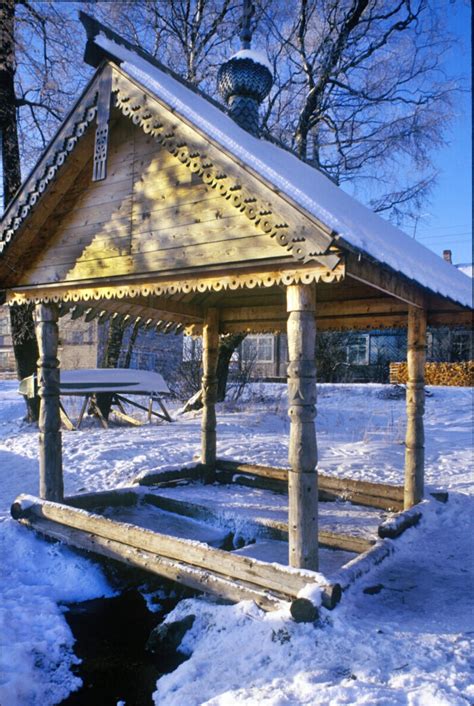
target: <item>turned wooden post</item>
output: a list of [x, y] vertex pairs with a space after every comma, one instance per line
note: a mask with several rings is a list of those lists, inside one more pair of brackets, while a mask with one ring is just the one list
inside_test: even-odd
[[407, 420], [406, 434], [404, 504], [406, 510], [421, 501], [424, 493], [424, 429], [423, 420], [425, 393], [424, 372], [426, 353], [426, 310], [410, 306], [408, 313], [408, 325], [407, 358], [408, 376], [406, 398]]
[[58, 328], [57, 324], [58, 316], [57, 305], [40, 303], [35, 306], [35, 326], [39, 352], [38, 367], [38, 384], [40, 401], [39, 430], [40, 497], [47, 500], [61, 502], [64, 495], [62, 465], [62, 448], [60, 427], [59, 386], [59, 362], [57, 358], [58, 342]]
[[288, 399], [290, 423], [288, 489], [289, 495], [289, 562], [291, 567], [318, 570], [318, 517], [317, 450], [314, 420], [316, 415], [315, 316], [315, 291], [313, 286], [299, 284], [287, 286], [288, 334]]
[[205, 468], [204, 474], [206, 482], [213, 482], [215, 475], [216, 453], [216, 416], [215, 407], [217, 395], [217, 379], [216, 375], [219, 343], [219, 313], [217, 309], [208, 309], [203, 329], [203, 340], [202, 363], [203, 368], [202, 389], [203, 412], [202, 417], [202, 438], [201, 461]]

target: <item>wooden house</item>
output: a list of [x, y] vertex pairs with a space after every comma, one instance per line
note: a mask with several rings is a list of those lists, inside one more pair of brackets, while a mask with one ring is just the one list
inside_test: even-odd
[[[315, 341], [316, 331], [394, 327], [407, 327], [409, 377], [407, 397], [406, 473], [404, 489], [399, 489], [406, 509], [423, 499], [424, 438], [423, 427], [426, 325], [470, 324], [471, 281], [446, 262], [359, 204], [317, 171], [279, 147], [239, 127], [225, 109], [187, 85], [165, 67], [99, 23], [85, 17], [88, 35], [86, 59], [98, 69], [37, 165], [9, 205], [0, 224], [0, 285], [10, 306], [34, 301], [39, 348], [40, 426], [40, 499], [18, 500], [13, 514], [41, 531], [110, 556], [119, 557], [231, 598], [253, 597], [268, 608], [280, 597], [295, 597], [303, 584], [318, 579], [318, 512]], [[61, 438], [58, 399], [57, 320], [71, 309], [89, 320], [117, 316], [168, 332], [179, 330], [203, 335], [203, 400], [201, 461], [194, 470], [207, 484], [215, 480], [220, 466], [216, 456], [216, 363], [219, 335], [232, 332], [288, 332], [289, 469], [252, 468], [250, 472], [288, 484], [289, 504], [288, 531], [290, 568], [310, 571], [280, 570], [263, 562], [229, 560], [223, 551], [182, 546], [173, 538], [114, 522], [79, 509], [117, 500], [121, 493], [97, 500], [63, 497]], [[353, 492], [362, 495], [370, 484], [351, 483]]]
[[[93, 368], [97, 366], [98, 358], [98, 325], [96, 320], [85, 321], [83, 317], [74, 319], [71, 315], [66, 315], [59, 320], [58, 341], [58, 348], [62, 369]], [[3, 304], [0, 308], [0, 373], [14, 373], [16, 369], [10, 323], [10, 313], [7, 306]]]
[[0, 374], [11, 373], [15, 370], [15, 365], [10, 326], [10, 316], [7, 306], [0, 306]]

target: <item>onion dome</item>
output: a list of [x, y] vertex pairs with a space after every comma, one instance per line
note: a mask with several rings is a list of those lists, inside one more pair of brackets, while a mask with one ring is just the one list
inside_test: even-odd
[[234, 55], [219, 68], [217, 79], [218, 89], [228, 106], [231, 117], [243, 128], [255, 136], [259, 135], [259, 106], [271, 89], [273, 81], [273, 76], [269, 62], [260, 53], [247, 49], [243, 49]]

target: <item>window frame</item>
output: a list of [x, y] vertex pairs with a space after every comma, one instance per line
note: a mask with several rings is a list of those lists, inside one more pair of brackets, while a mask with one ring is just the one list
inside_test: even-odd
[[451, 331], [450, 350], [450, 357], [453, 362], [470, 360], [472, 353], [472, 332], [468, 330]]
[[[251, 334], [246, 336], [242, 343], [241, 352], [241, 356], [243, 361], [253, 362], [257, 364], [273, 364], [275, 361], [275, 336], [272, 334]], [[255, 357], [247, 355], [246, 349], [251, 343], [255, 345], [256, 354]], [[265, 357], [262, 357], [262, 350], [267, 344], [269, 345], [270, 357], [265, 354]]]
[[[364, 366], [369, 365], [370, 357], [370, 334], [358, 334], [354, 336], [354, 341], [349, 341], [346, 345], [346, 361], [348, 365], [357, 366]], [[364, 343], [364, 349], [363, 362], [359, 362], [359, 357], [357, 354], [357, 360], [351, 360], [351, 354], [356, 348], [361, 349], [362, 344], [356, 341], [363, 339]]]

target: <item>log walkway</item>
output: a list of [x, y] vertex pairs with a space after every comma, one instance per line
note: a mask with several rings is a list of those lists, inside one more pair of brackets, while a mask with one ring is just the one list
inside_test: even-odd
[[[276, 563], [270, 563], [212, 547], [204, 543], [172, 536], [104, 516], [103, 509], [137, 506], [137, 513], [143, 503], [171, 512], [203, 521], [216, 520], [212, 508], [163, 496], [136, 486], [130, 488], [71, 496], [62, 503], [48, 501], [29, 495], [20, 495], [12, 505], [12, 517], [42, 534], [81, 549], [123, 562], [231, 602], [252, 600], [265, 610], [277, 610], [288, 606], [295, 620], [314, 621], [318, 614], [318, 603], [332, 610], [340, 600], [342, 593], [395, 550], [393, 539], [409, 527], [417, 524], [422, 515], [423, 507], [399, 513], [381, 525], [379, 531], [380, 538], [372, 541], [359, 537], [328, 532], [319, 532], [320, 545], [359, 553], [330, 577], [309, 570], [295, 569]], [[267, 520], [260, 527], [271, 537], [281, 539], [287, 536], [286, 524]], [[163, 474], [171, 484], [183, 474], [193, 476], [197, 469], [184, 469]]]

